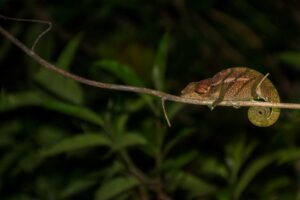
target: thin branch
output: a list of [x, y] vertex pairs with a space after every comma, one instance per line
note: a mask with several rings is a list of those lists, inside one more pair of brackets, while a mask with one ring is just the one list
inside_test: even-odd
[[145, 174], [137, 167], [135, 165], [132, 161], [126, 150], [122, 150], [121, 149], [120, 154], [122, 158], [126, 164], [130, 173], [136, 177], [141, 183], [149, 185], [153, 184], [150, 178]]
[[[21, 42], [16, 38], [8, 32], [0, 25], [0, 33], [38, 63], [44, 67], [49, 69], [64, 76], [72, 79], [78, 82], [95, 87], [106, 89], [132, 92], [142, 94], [147, 94], [161, 98], [165, 100], [184, 103], [190, 104], [203, 105], [210, 105], [214, 102], [211, 100], [204, 100], [206, 101], [184, 98], [156, 90], [147, 88], [123, 85], [117, 84], [113, 84], [100, 82], [84, 78], [61, 69], [57, 66], [50, 63], [42, 58], [38, 55], [32, 50], [27, 47]], [[287, 109], [300, 109], [300, 104], [288, 103], [273, 103], [269, 102], [247, 101], [235, 101], [233, 106], [240, 107], [249, 107], [253, 106], [260, 107], [271, 107]], [[230, 101], [222, 101], [218, 106], [228, 106], [232, 107], [233, 103]]]
[[0, 18], [4, 18], [2, 19], [7, 20], [17, 21], [26, 22], [31, 22], [43, 24], [47, 24], [48, 26], [48, 28], [38, 35], [33, 44], [31, 48], [32, 51], [34, 51], [35, 47], [40, 39], [48, 32], [50, 31], [52, 27], [52, 23], [49, 21], [40, 20], [32, 19], [26, 19], [10, 17], [5, 16], [0, 14]]
[[135, 176], [142, 184], [148, 185], [151, 190], [156, 193], [158, 199], [161, 200], [172, 200], [172, 198], [168, 196], [168, 194], [163, 191], [163, 187], [161, 181], [159, 180], [154, 180], [150, 178], [135, 165], [132, 161], [126, 150], [121, 150], [120, 153], [121, 156], [125, 162], [131, 174]]

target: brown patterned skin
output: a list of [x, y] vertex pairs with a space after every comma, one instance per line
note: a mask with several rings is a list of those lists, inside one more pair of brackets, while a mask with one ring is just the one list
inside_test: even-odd
[[[219, 72], [211, 78], [206, 79], [196, 82], [189, 83], [181, 92], [181, 97], [202, 100], [214, 100], [213, 104], [210, 106], [212, 109], [224, 100], [233, 102], [233, 106], [236, 101], [249, 101], [258, 100], [270, 102], [280, 102], [280, 97], [275, 87], [269, 79], [258, 71], [245, 67], [235, 67], [223, 70]], [[254, 125], [262, 127], [270, 126], [276, 122], [280, 114], [280, 109], [276, 108], [250, 107], [248, 111], [248, 118]]]

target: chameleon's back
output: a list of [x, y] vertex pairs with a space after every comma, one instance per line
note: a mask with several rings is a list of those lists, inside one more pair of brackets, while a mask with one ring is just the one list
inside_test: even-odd
[[[213, 85], [211, 89], [216, 91], [218, 90], [222, 90], [222, 86], [223, 88], [224, 97], [223, 100], [247, 101], [254, 99], [259, 99], [271, 102], [278, 102], [280, 101], [278, 93], [276, 89], [269, 79], [267, 79], [264, 75], [259, 72], [255, 70], [244, 67], [236, 67], [234, 68], [230, 68], [223, 70], [215, 75], [212, 79]], [[213, 90], [209, 93], [214, 93]]]

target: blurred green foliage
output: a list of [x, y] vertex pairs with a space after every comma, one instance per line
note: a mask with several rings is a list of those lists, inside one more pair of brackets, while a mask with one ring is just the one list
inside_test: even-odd
[[[299, 132], [300, 111], [283, 110], [280, 119], [274, 126], [267, 128], [256, 128], [247, 121], [245, 109], [217, 108], [212, 112], [206, 108], [166, 102], [166, 108], [173, 127], [168, 127], [163, 116], [160, 100], [150, 96], [91, 88], [56, 74], [41, 67], [1, 36], [0, 61], [1, 86], [0, 101], [0, 200], [24, 200], [43, 199], [47, 200], [68, 199], [124, 200], [129, 199], [198, 199], [235, 200], [240, 199], [289, 200], [300, 199], [299, 186], [300, 164]], [[269, 72], [271, 79], [278, 89], [284, 102], [300, 102], [300, 55], [299, 2], [294, 0], [280, 1], [223, 1], [219, 0], [209, 1], [187, 0], [141, 1], [135, 0], [125, 1], [115, 0], [93, 1], [12, 1], [2, 0], [0, 4], [2, 14], [17, 17], [50, 20], [54, 26], [51, 32], [42, 38], [36, 48], [37, 53], [51, 62], [73, 73], [99, 81], [147, 87], [177, 94], [187, 83], [209, 77], [224, 68], [235, 66], [248, 66], [264, 73]], [[30, 47], [38, 35], [44, 29], [43, 25], [5, 20], [0, 19], [3, 26]]]

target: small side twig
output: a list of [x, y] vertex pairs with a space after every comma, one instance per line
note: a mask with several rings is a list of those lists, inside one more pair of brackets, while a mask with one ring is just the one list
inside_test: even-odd
[[10, 17], [5, 16], [0, 14], [0, 18], [4, 18], [2, 19], [7, 20], [17, 21], [26, 22], [31, 22], [43, 24], [47, 24], [48, 26], [48, 28], [38, 35], [33, 44], [31, 48], [31, 49], [33, 52], [39, 40], [48, 32], [52, 29], [52, 23], [49, 21], [40, 20], [32, 19], [26, 19]]
[[165, 99], [163, 98], [161, 98], [161, 102], [164, 116], [166, 120], [169, 127], [171, 127], [171, 124], [166, 111], [165, 106]]

